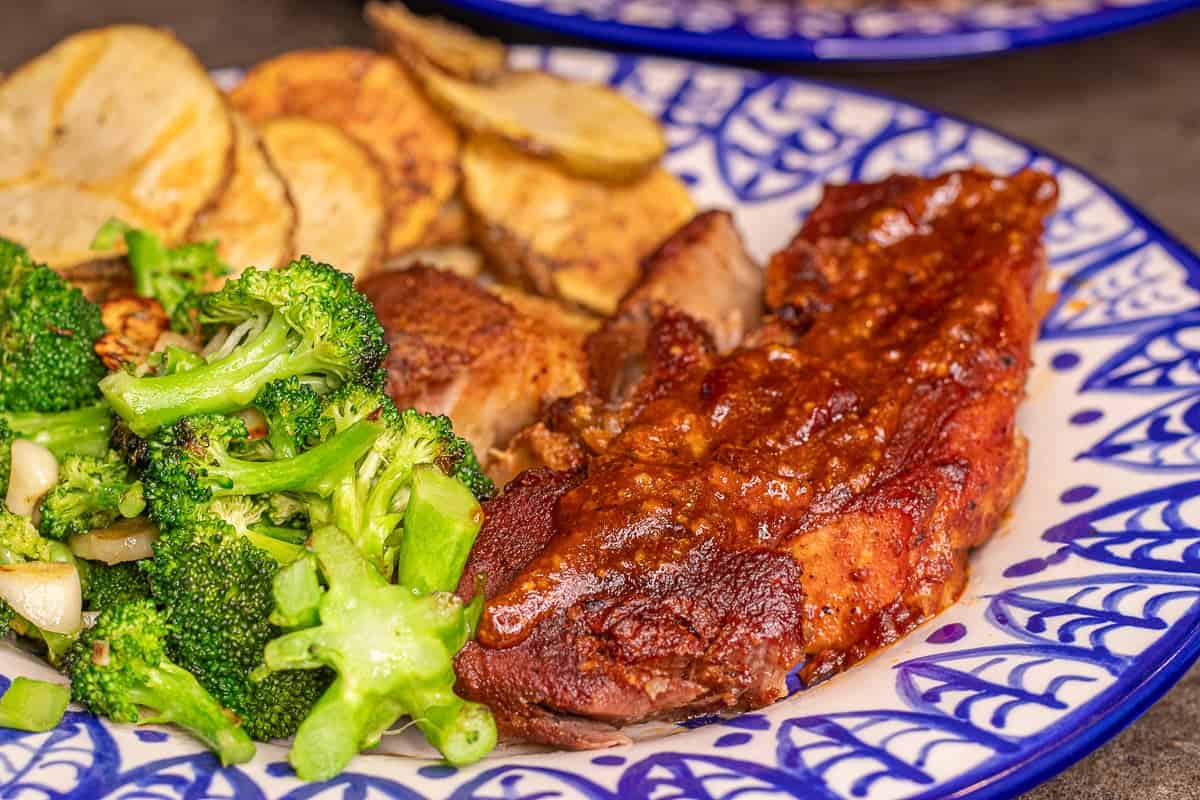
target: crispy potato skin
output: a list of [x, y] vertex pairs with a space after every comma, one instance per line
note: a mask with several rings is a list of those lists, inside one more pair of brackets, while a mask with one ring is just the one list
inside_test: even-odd
[[694, 214], [694, 205], [683, 183], [661, 168], [629, 184], [611, 184], [569, 176], [550, 162], [525, 154], [498, 140], [478, 137], [470, 139], [463, 156], [464, 195], [475, 219], [476, 240], [504, 280], [601, 314], [612, 314], [620, 299], [637, 278], [640, 261]]
[[458, 184], [459, 134], [452, 124], [428, 101], [403, 66], [391, 57], [368, 50], [336, 48], [291, 52], [255, 66], [229, 96], [234, 106], [256, 124], [279, 116], [303, 116], [334, 125], [364, 145], [382, 167], [386, 183], [389, 228], [386, 240], [386, 254], [397, 254], [416, 246], [445, 203], [452, 197]]
[[422, 60], [415, 60], [410, 65], [430, 97], [465, 129], [475, 134], [496, 137], [528, 153], [553, 161], [562, 169], [577, 176], [608, 182], [626, 182], [636, 180], [655, 167], [668, 149], [660, 121], [623, 95], [605, 85], [571, 80], [539, 70], [509, 70], [483, 86], [456, 78]]
[[401, 3], [384, 3], [373, 0], [365, 5], [364, 17], [393, 53], [405, 60], [422, 59], [455, 76], [466, 80], [485, 83], [499, 77], [506, 70], [507, 50], [499, 40], [479, 36], [469, 29], [435, 17], [423, 17], [413, 14]]

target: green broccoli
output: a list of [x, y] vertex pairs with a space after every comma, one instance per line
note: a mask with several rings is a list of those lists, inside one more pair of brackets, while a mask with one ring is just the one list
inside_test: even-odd
[[96, 529], [108, 527], [119, 518], [132, 518], [141, 514], [145, 507], [142, 484], [131, 476], [129, 469], [119, 455], [111, 451], [102, 458], [90, 456], [69, 456], [60, 463], [58, 482], [41, 501], [39, 531], [45, 536], [55, 539], [62, 539]]
[[191, 516], [176, 520], [175, 528], [164, 530], [154, 548], [154, 558], [141, 564], [148, 575], [154, 597], [171, 615], [172, 627], [168, 637], [168, 651], [175, 661], [193, 673], [204, 687], [241, 717], [246, 731], [254, 738], [267, 740], [292, 735], [328, 682], [328, 674], [284, 671], [263, 682], [251, 682], [248, 675], [261, 660], [263, 648], [280, 631], [269, 619], [273, 610], [272, 580], [282, 563], [302, 555], [302, 547], [275, 542], [268, 548], [261, 547], [265, 538], [251, 532], [240, 533], [228, 520], [219, 518], [215, 512], [222, 511], [234, 516], [234, 506], [218, 502], [209, 507], [193, 508]]
[[145, 435], [184, 416], [228, 412], [248, 407], [264, 386], [276, 380], [297, 376], [321, 392], [349, 383], [378, 381], [378, 367], [387, 350], [382, 329], [369, 300], [355, 290], [352, 277], [304, 257], [284, 269], [265, 271], [251, 269], [200, 301], [197, 319], [206, 326], [223, 328], [219, 341], [203, 366], [169, 375], [136, 377], [126, 372], [111, 373], [100, 382], [100, 390], [136, 434]]
[[122, 237], [127, 247], [127, 259], [132, 273], [135, 293], [140, 296], [158, 300], [169, 318], [172, 329], [185, 333], [192, 333], [197, 326], [193, 316], [199, 296], [211, 280], [228, 274], [231, 270], [220, 258], [215, 241], [187, 243], [169, 249], [158, 236], [150, 231], [132, 228], [119, 220], [113, 219], [102, 225], [93, 242], [93, 250], [111, 250]]
[[337, 676], [298, 729], [288, 760], [303, 780], [325, 780], [339, 773], [360, 750], [377, 745], [382, 733], [407, 714], [450, 764], [463, 765], [477, 761], [495, 745], [497, 735], [493, 718], [485, 706], [465, 701], [454, 694], [453, 658], [469, 637], [471, 625], [461, 600], [449, 593], [422, 594], [408, 587], [388, 583], [361, 555], [354, 543], [334, 526], [314, 530], [311, 543], [329, 587], [319, 602], [319, 625], [283, 635], [265, 646], [263, 667], [255, 672], [257, 678], [278, 670], [332, 667]]
[[27, 518], [9, 512], [0, 505], [0, 565], [8, 565], [34, 561], [57, 562], [73, 562], [73, 557], [65, 545], [42, 537]]
[[11, 446], [14, 436], [5, 418], [0, 417], [0, 497], [6, 496], [11, 468]]
[[301, 383], [298, 377], [293, 376], [286, 379], [272, 382], [266, 385], [254, 400], [253, 405], [265, 418], [268, 428], [267, 441], [270, 447], [272, 458], [278, 459], [291, 458], [304, 450], [318, 437], [322, 416], [322, 404], [320, 396], [310, 387]]
[[[254, 757], [255, 746], [247, 734], [189, 672], [172, 662], [166, 654], [165, 645], [171, 626], [150, 600], [139, 600], [112, 607], [101, 613], [95, 626], [84, 633], [75, 647], [72, 659], [72, 696], [92, 711], [120, 722], [173, 722], [187, 729], [211, 748], [224, 765], [243, 763]], [[149, 719], [143, 717], [143, 709], [152, 713]]]
[[113, 425], [113, 417], [108, 404], [99, 403], [75, 409], [56, 412], [0, 412], [0, 419], [6, 422], [15, 437], [30, 439], [48, 448], [60, 458], [70, 455], [87, 455], [101, 457], [107, 452]]
[[389, 541], [403, 519], [414, 467], [420, 464], [433, 464], [481, 497], [491, 495], [494, 486], [481, 469], [469, 444], [454, 434], [450, 419], [409, 409], [399, 411], [383, 393], [352, 386], [333, 392], [328, 398], [324, 428], [327, 435], [363, 424], [361, 420], [377, 418], [384, 430], [367, 454], [351, 469], [330, 473], [337, 485], [328, 504], [312, 504], [316, 521], [328, 520], [350, 536], [370, 562], [386, 577], [391, 576], [393, 556]]
[[100, 612], [133, 600], [150, 598], [150, 586], [148, 577], [136, 562], [125, 562], [111, 565], [101, 562], [81, 560], [75, 562], [80, 571], [82, 585], [84, 610]]
[[95, 401], [98, 395], [97, 384], [107, 371], [93, 349], [94, 342], [105, 332], [99, 310], [51, 269], [33, 263], [24, 249], [11, 241], [0, 238], [0, 411], [64, 411]]
[[335, 487], [335, 476], [350, 468], [372, 445], [381, 432], [381, 426], [368, 421], [358, 423], [294, 458], [267, 462], [243, 460], [230, 453], [231, 444], [247, 437], [245, 423], [237, 417], [218, 415], [184, 417], [158, 433], [148, 444], [147, 463], [142, 478], [151, 518], [163, 528], [172, 528], [179, 517], [189, 515], [191, 506], [208, 504], [212, 498], [233, 495], [263, 495], [275, 492], [295, 491], [326, 497]]

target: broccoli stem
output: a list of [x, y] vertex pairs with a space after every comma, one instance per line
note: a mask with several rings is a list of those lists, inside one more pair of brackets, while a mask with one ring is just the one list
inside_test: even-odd
[[258, 532], [252, 529], [244, 534], [248, 541], [264, 551], [280, 565], [287, 565], [296, 559], [305, 552], [302, 545], [286, 542]]
[[320, 584], [316, 560], [310, 555], [295, 560], [283, 568], [275, 575], [272, 586], [275, 603], [275, 609], [270, 618], [271, 622], [281, 627], [294, 630], [309, 628], [319, 624], [319, 604], [324, 591]]
[[125, 419], [134, 432], [144, 436], [187, 415], [230, 412], [249, 407], [261, 388], [273, 380], [312, 373], [325, 365], [314, 353], [291, 351], [291, 328], [280, 314], [274, 314], [261, 332], [224, 357], [189, 370], [166, 375], [137, 377], [125, 372], [113, 372], [99, 382], [100, 389], [118, 415]]
[[0, 701], [0, 727], [33, 732], [44, 732], [54, 729], [62, 719], [70, 699], [70, 686], [16, 676]]
[[[288, 756], [289, 761], [300, 778], [306, 781], [323, 781], [336, 777], [363, 748], [376, 745], [383, 730], [371, 731], [373, 721], [388, 716], [382, 724], [385, 728], [403, 711], [390, 708], [391, 703], [379, 703], [375, 697], [370, 703], [338, 677], [316, 703], [299, 728]], [[381, 706], [390, 706], [385, 711]]]
[[141, 230], [131, 229], [125, 232], [124, 238], [128, 249], [127, 258], [133, 275], [135, 292], [139, 297], [156, 298], [156, 287], [153, 279], [156, 272], [164, 270], [169, 260], [169, 255], [166, 247], [158, 237]]
[[482, 523], [482, 509], [472, 493], [459, 481], [446, 475], [435, 465], [423, 464], [413, 468], [411, 492], [404, 518], [404, 532], [399, 545], [397, 582], [426, 594], [439, 591], [448, 592], [455, 590]]
[[414, 698], [408, 707], [416, 724], [429, 742], [441, 752], [446, 761], [453, 765], [464, 765], [476, 762], [494, 748], [497, 740], [497, 731], [493, 717], [485, 706], [472, 702], [464, 701], [447, 688], [440, 688]]
[[106, 453], [112, 428], [112, 411], [106, 404], [97, 404], [70, 411], [56, 412], [26, 412], [0, 413], [0, 418], [4, 419], [17, 437], [29, 439], [48, 448], [59, 458], [69, 455], [84, 455], [100, 457]]
[[213, 496], [265, 494], [286, 491], [294, 491], [326, 496], [333, 491], [342, 473], [353, 469], [353, 465], [369, 450], [383, 430], [379, 424], [368, 421], [361, 421], [317, 446], [291, 459], [263, 462], [231, 458], [223, 459], [211, 474], [220, 476], [221, 483], [213, 488]]
[[143, 681], [129, 690], [130, 699], [137, 704], [155, 710], [156, 714], [143, 722], [173, 722], [190, 731], [216, 753], [223, 765], [243, 763], [254, 757], [255, 746], [247, 734], [227, 716], [225, 711], [200, 685], [192, 674], [165, 659], [158, 666], [144, 671], [141, 675]]

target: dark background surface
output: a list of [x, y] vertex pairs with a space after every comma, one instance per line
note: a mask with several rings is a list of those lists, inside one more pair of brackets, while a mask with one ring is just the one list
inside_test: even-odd
[[[1089, 40], [964, 61], [884, 67], [775, 66], [780, 70], [893, 94], [983, 123], [1024, 139], [1077, 164], [1115, 187], [1194, 249], [1200, 249], [1200, 12], [1192, 11], [1125, 32]], [[190, 3], [149, 0], [6, 0], [0, 30], [0, 71], [6, 71], [74, 31], [101, 24], [134, 21], [171, 27], [209, 67], [246, 66], [279, 52], [302, 47], [370, 43], [357, 0], [196, 0]], [[1025, 800], [1200, 800], [1200, 668], [1195, 669], [1136, 723], [1095, 754], [1027, 795]], [[452, 14], [508, 41], [559, 41], [513, 26]], [[416, 0], [414, 7], [450, 14], [444, 3]]]

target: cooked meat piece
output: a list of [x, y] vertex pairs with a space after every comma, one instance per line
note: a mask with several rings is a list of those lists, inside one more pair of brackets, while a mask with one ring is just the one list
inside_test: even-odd
[[[723, 352], [733, 349], [761, 318], [763, 273], [747, 253], [729, 213], [708, 210], [684, 225], [643, 262], [639, 281], [622, 299], [616, 313], [588, 338], [586, 346], [591, 381], [588, 394], [559, 400], [548, 418], [524, 429], [493, 455], [494, 468], [498, 477], [509, 478], [522, 470], [538, 466], [567, 470], [580, 464], [585, 451], [579, 445], [585, 442], [597, 452], [638, 408], [648, 395], [637, 388], [659, 386], [670, 361], [679, 360], [667, 354], [679, 348], [689, 353], [716, 348]], [[554, 303], [526, 294], [527, 302]]]
[[114, 299], [107, 300], [100, 305], [101, 316], [106, 332], [96, 341], [94, 349], [107, 368], [114, 371], [129, 366], [136, 366], [144, 362], [164, 334], [169, 331], [169, 320], [161, 304], [155, 299], [128, 294]]
[[60, 274], [73, 285], [81, 290], [91, 302], [101, 304], [109, 300], [122, 298], [133, 294], [133, 284], [131, 271], [124, 257], [92, 261], [59, 270]]
[[387, 374], [386, 390], [398, 405], [451, 416], [457, 432], [468, 440], [485, 466], [489, 451], [535, 420], [549, 401], [581, 391], [585, 384], [585, 366], [582, 351], [583, 334], [530, 317], [474, 283], [444, 271], [422, 267], [373, 275], [358, 286], [372, 301], [386, 332], [390, 352], [384, 364]]
[[720, 352], [728, 352], [740, 344], [745, 333], [757, 325], [762, 315], [763, 272], [747, 252], [729, 212], [711, 210], [702, 213], [680, 228], [642, 263], [640, 279], [621, 300], [616, 314], [586, 343], [596, 393], [611, 402], [626, 398], [640, 379], [645, 368], [644, 356], [651, 327], [665, 307], [686, 314], [703, 325]]
[[[595, 726], [765, 705], [783, 695], [787, 671], [803, 660], [805, 680], [822, 679], [892, 641], [954, 601], [965, 583], [967, 551], [987, 540], [1023, 482], [1026, 447], [1013, 422], [1022, 394], [1036, 325], [1031, 294], [1045, 261], [1039, 237], [1057, 196], [1053, 179], [1030, 170], [1006, 179], [973, 169], [930, 179], [895, 177], [880, 183], [830, 189], [793, 243], [770, 262], [767, 297], [774, 314], [761, 343], [721, 357], [702, 353], [671, 373], [665, 384], [636, 390], [646, 398], [626, 426], [585, 463], [586, 477], [558, 500], [546, 546], [489, 599], [477, 638], [458, 658], [461, 690], [491, 705], [506, 733], [555, 744], [584, 748], [621, 740]], [[495, 550], [494, 540], [523, 536], [527, 526], [498, 514], [484, 525], [477, 558]]]
[[510, 305], [519, 312], [550, 329], [569, 337], [573, 340], [586, 336], [597, 330], [601, 324], [599, 319], [555, 300], [526, 292], [517, 288], [500, 284], [492, 284], [486, 288]]

